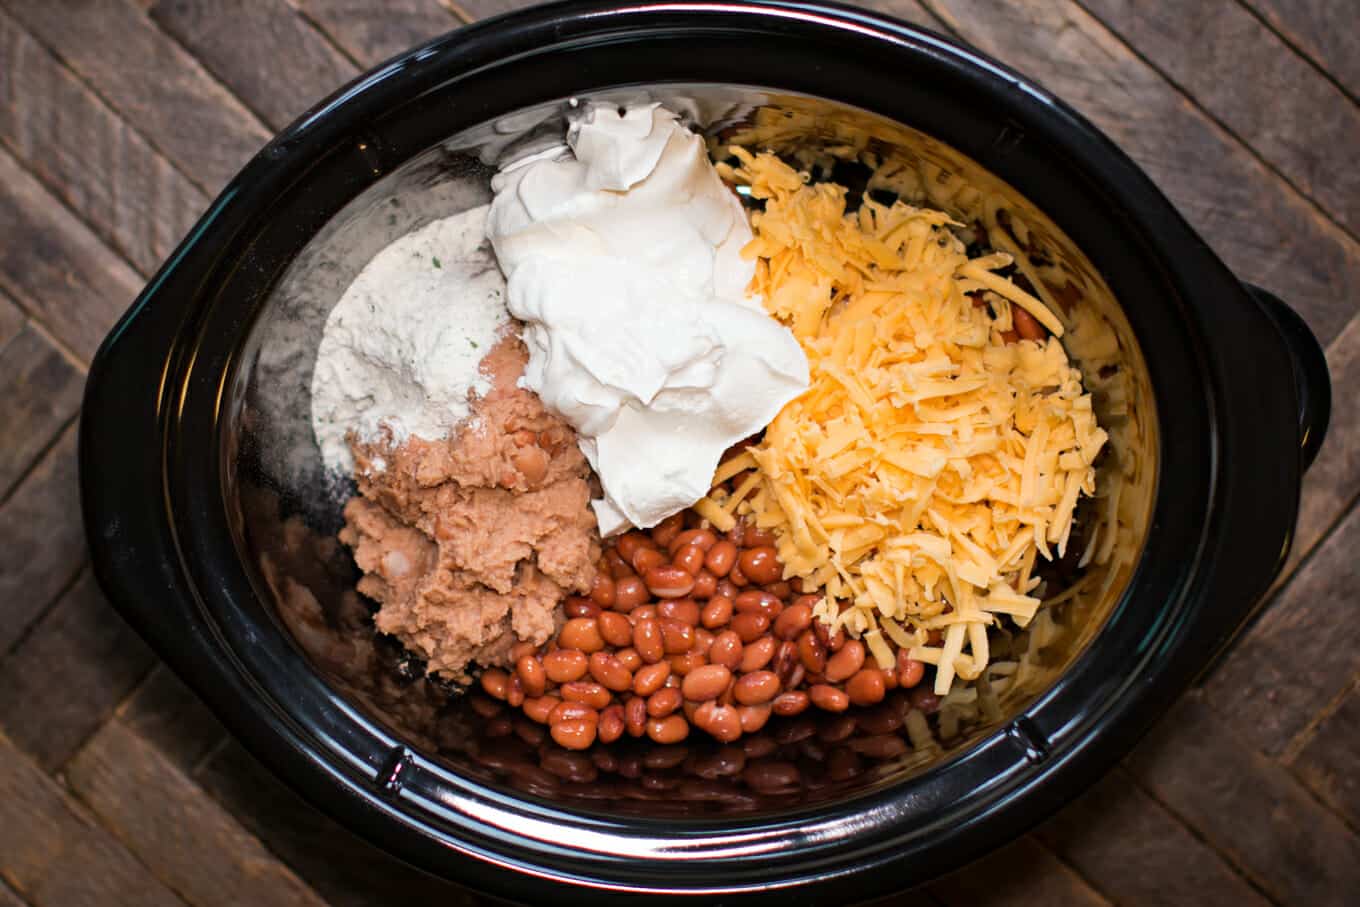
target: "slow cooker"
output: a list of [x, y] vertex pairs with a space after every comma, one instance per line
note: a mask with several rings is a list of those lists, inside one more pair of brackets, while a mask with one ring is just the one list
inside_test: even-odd
[[[1330, 392], [1322, 351], [1299, 317], [1271, 294], [1239, 282], [1125, 154], [1061, 101], [985, 55], [890, 19], [823, 3], [570, 3], [527, 10], [456, 31], [387, 62], [320, 103], [267, 145], [223, 192], [105, 340], [89, 375], [79, 443], [84, 516], [98, 580], [121, 612], [267, 766], [341, 823], [418, 867], [484, 891], [534, 902], [680, 893], [846, 902], [905, 888], [952, 869], [1021, 834], [1108, 770], [1233, 638], [1265, 594], [1289, 550], [1302, 476], [1325, 435]], [[1064, 342], [1111, 437], [1076, 555], [1051, 565], [1051, 602], [1040, 625], [1004, 639], [1011, 675], [922, 722], [900, 698], [868, 712], [776, 722], [754, 740], [727, 747], [695, 739], [668, 748], [629, 741], [577, 755], [555, 750], [494, 703], [432, 682], [400, 646], [376, 636], [345, 550], [333, 539], [348, 484], [324, 472], [308, 421], [311, 370], [325, 317], [362, 265], [396, 236], [486, 201], [497, 165], [559, 140], [572, 105], [601, 100], [662, 102], [722, 152], [725, 143], [776, 151], [859, 192], [888, 173], [894, 194], [988, 227], [1022, 253], [1068, 327]]]

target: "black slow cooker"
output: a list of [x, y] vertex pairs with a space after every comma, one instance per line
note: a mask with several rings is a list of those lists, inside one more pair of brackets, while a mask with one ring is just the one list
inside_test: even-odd
[[[385, 63], [314, 108], [269, 144], [224, 191], [104, 342], [90, 373], [79, 442], [85, 520], [99, 582], [125, 616], [263, 762], [337, 820], [415, 865], [478, 889], [536, 902], [552, 897], [590, 902], [621, 893], [796, 894], [800, 901], [860, 899], [921, 883], [1019, 835], [1101, 775], [1208, 665], [1249, 617], [1286, 558], [1302, 477], [1325, 434], [1330, 392], [1322, 352], [1298, 316], [1272, 296], [1238, 281], [1127, 157], [1067, 106], [997, 62], [924, 31], [848, 8], [808, 3], [590, 3], [544, 6], [462, 29]], [[1075, 553], [1052, 566], [1045, 619], [997, 643], [1006, 668], [926, 719], [905, 699], [860, 714], [788, 720], [733, 748], [695, 740], [671, 748], [628, 743], [567, 755], [490, 701], [439, 686], [390, 640], [377, 638], [335, 531], [348, 486], [323, 472], [308, 418], [312, 363], [325, 316], [363, 264], [397, 235], [484, 202], [497, 164], [561, 137], [564, 111], [583, 100], [661, 101], [711, 140], [784, 153], [815, 174], [846, 181], [890, 173], [892, 193], [983, 225], [1019, 251], [1069, 329], [1063, 341], [1086, 381], [1111, 440]]]

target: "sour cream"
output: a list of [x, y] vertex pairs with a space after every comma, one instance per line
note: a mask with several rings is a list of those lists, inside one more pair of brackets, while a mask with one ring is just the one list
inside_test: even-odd
[[745, 293], [755, 267], [739, 253], [752, 236], [743, 207], [714, 171], [703, 142], [656, 103], [630, 107], [596, 104], [579, 109], [569, 128], [566, 146], [511, 164], [495, 177], [487, 233], [508, 281], [507, 306], [523, 322], [530, 359], [522, 383], [578, 430], [581, 448], [601, 480], [604, 496], [593, 503], [603, 534], [654, 525], [705, 496], [721, 454], [734, 443], [765, 427], [786, 403], [808, 387], [808, 363], [792, 334], [764, 312], [760, 300]]

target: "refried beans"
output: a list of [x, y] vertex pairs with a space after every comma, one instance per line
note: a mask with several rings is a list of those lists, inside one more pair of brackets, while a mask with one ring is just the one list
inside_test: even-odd
[[568, 594], [589, 592], [602, 551], [591, 502], [590, 470], [570, 426], [545, 410], [537, 395], [516, 386], [528, 357], [519, 337], [506, 336], [481, 362], [492, 383], [492, 390], [472, 404], [471, 416], [447, 439], [432, 441], [412, 436], [398, 446], [389, 439], [368, 443], [351, 440], [359, 495], [346, 503], [340, 540], [351, 548], [363, 575], [357, 590], [380, 603], [375, 625], [427, 660], [427, 670], [459, 683], [468, 681], [476, 666], [506, 665], [514, 643], [545, 644], [562, 624], [561, 602]]

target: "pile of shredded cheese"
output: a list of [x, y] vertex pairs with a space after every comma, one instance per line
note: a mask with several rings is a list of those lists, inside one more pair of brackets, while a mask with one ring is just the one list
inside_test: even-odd
[[[726, 179], [747, 185], [765, 209], [753, 215], [755, 238], [744, 252], [758, 261], [752, 290], [797, 337], [811, 364], [810, 389], [782, 410], [760, 443], [719, 468], [718, 483], [752, 469], [732, 493], [700, 503], [715, 523], [730, 523], [734, 514], [749, 514], [760, 528], [774, 528], [786, 575], [825, 590], [816, 617], [863, 640], [882, 668], [894, 663], [894, 646], [937, 668], [935, 692], [945, 695], [956, 677], [974, 680], [988, 664], [987, 628], [1003, 613], [1025, 627], [1040, 607], [1031, 573], [1037, 554], [1049, 559], [1066, 551], [1078, 497], [1095, 491], [1094, 461], [1107, 438], [1059, 341], [1064, 326], [1046, 304], [994, 272], [1013, 261], [1005, 252], [969, 260], [947, 214], [898, 202], [889, 207], [866, 198], [856, 213], [846, 213], [843, 187], [814, 184], [776, 157], [733, 148], [741, 166], [722, 168]], [[1013, 342], [1011, 305], [1020, 305], [1054, 335], [1043, 342]]]

